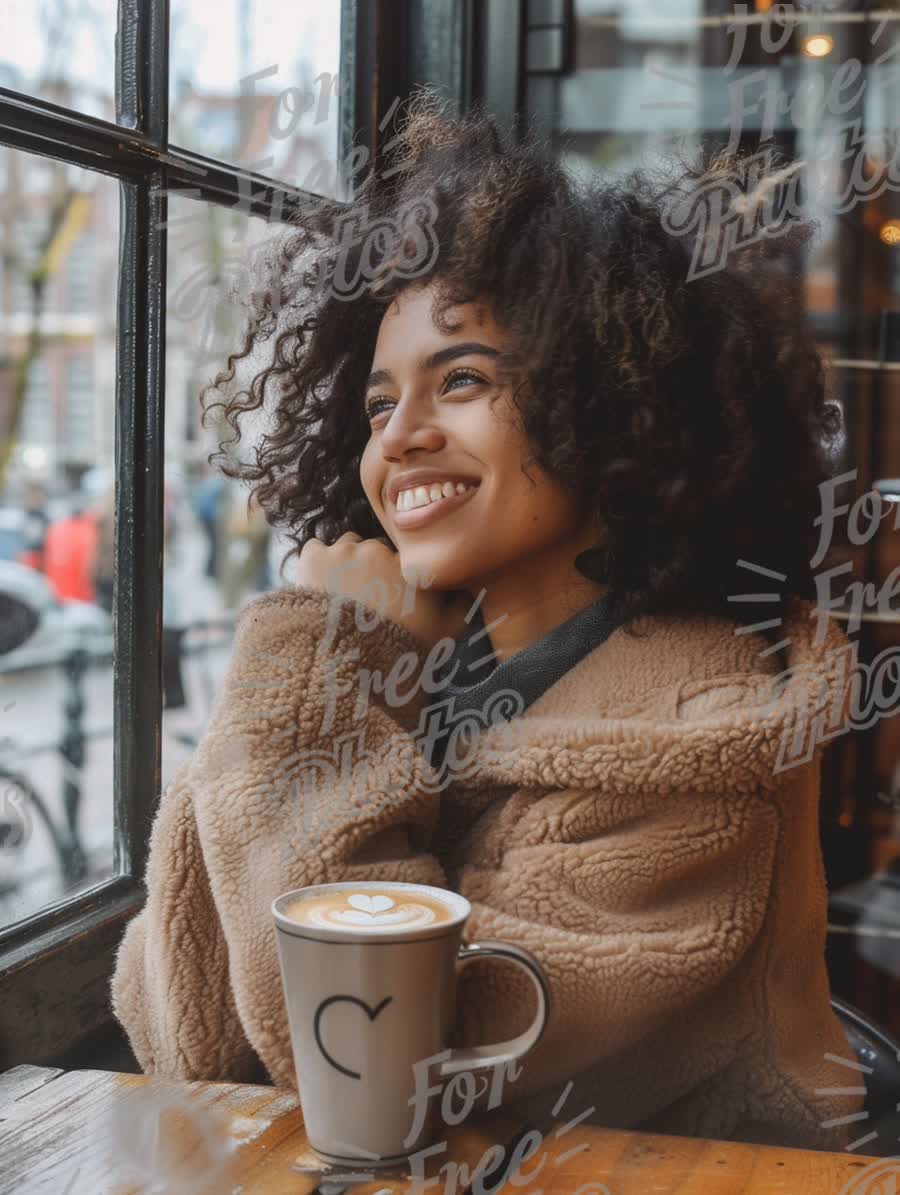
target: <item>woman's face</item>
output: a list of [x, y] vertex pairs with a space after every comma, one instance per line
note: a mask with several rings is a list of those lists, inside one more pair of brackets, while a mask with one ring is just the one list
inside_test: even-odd
[[569, 493], [532, 462], [526, 476], [521, 467], [531, 454], [511, 398], [512, 384], [498, 385], [494, 357], [506, 345], [504, 333], [485, 306], [470, 304], [456, 306], [447, 313], [457, 328], [450, 335], [441, 333], [431, 322], [432, 285], [406, 288], [384, 314], [364, 396], [371, 433], [360, 464], [361, 483], [374, 512], [399, 553], [402, 573], [410, 584], [425, 578], [434, 589], [466, 589], [475, 594], [496, 575], [508, 582], [517, 570], [536, 577], [563, 560], [570, 566], [575, 554], [593, 540], [579, 521]]

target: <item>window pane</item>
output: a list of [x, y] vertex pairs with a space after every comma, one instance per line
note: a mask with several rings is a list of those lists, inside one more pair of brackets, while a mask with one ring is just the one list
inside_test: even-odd
[[[117, 26], [117, 0], [29, 0], [21, 4], [5, 3], [0, 6], [0, 85], [21, 92], [110, 121], [115, 121], [115, 42]], [[39, 160], [32, 160], [36, 177], [45, 168]]]
[[258, 0], [173, 0], [171, 8], [170, 143], [202, 154], [240, 164], [315, 193], [344, 199], [345, 193], [337, 172], [339, 104], [349, 85], [339, 74], [340, 3], [275, 5]]
[[[228, 479], [206, 458], [234, 436], [218, 408], [211, 408], [202, 428], [201, 392], [224, 364], [229, 352], [239, 346], [255, 282], [260, 282], [286, 227], [232, 209], [177, 197], [169, 200], [169, 233], [166, 385], [166, 531], [164, 565], [163, 640], [162, 780], [165, 785], [198, 744], [230, 660], [235, 617], [242, 604], [259, 592], [285, 585], [277, 570], [290, 544], [268, 526], [258, 509], [247, 515], [248, 488]], [[251, 460], [259, 432], [242, 423], [242, 438], [237, 448], [241, 460]], [[251, 377], [259, 362], [241, 363], [238, 378]]]
[[117, 182], [103, 176], [0, 147], [0, 531], [0, 926], [11, 924], [112, 875], [113, 807], [113, 692], [111, 594], [115, 395], [115, 316], [119, 197]]

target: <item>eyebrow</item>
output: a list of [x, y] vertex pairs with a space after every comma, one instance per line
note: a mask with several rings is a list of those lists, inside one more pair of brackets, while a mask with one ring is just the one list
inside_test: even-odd
[[[499, 355], [500, 349], [478, 342], [462, 342], [439, 350], [424, 359], [422, 365], [424, 369], [430, 371], [449, 361], [465, 355], [478, 354], [493, 358]], [[365, 384], [363, 393], [367, 394], [370, 389], [378, 385], [391, 383], [395, 381], [394, 377], [390, 370], [380, 369], [372, 372], [368, 377]]]

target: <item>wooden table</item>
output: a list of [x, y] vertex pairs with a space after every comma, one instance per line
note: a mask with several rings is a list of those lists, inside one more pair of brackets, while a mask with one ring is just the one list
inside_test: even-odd
[[[356, 1195], [428, 1192], [437, 1195], [483, 1195], [501, 1176], [491, 1146], [519, 1147], [519, 1172], [501, 1188], [510, 1195], [707, 1195], [886, 1195], [900, 1189], [900, 1161], [610, 1130], [582, 1124], [525, 1139], [528, 1128], [499, 1110], [450, 1130], [446, 1149], [422, 1175], [382, 1175], [369, 1182], [342, 1181], [322, 1169], [299, 1173], [292, 1166], [317, 1164], [307, 1145], [297, 1095], [291, 1090], [231, 1083], [160, 1081], [143, 1075], [19, 1066], [0, 1075], [0, 1192], [4, 1195], [129, 1195], [144, 1191], [205, 1195], [336, 1195], [345, 1189]], [[152, 1186], [152, 1158], [171, 1180]], [[475, 1173], [481, 1161], [483, 1181]]]

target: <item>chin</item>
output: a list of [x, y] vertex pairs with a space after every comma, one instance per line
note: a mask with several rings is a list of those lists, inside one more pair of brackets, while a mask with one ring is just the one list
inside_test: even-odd
[[439, 564], [424, 558], [413, 558], [402, 553], [400, 566], [404, 581], [409, 585], [422, 588], [432, 588], [438, 583], [442, 570]]
[[439, 591], [464, 588], [466, 571], [452, 566], [454, 562], [445, 558], [430, 558], [426, 555], [418, 555], [414, 557], [408, 554], [401, 553], [400, 568], [406, 584], [420, 588]]

